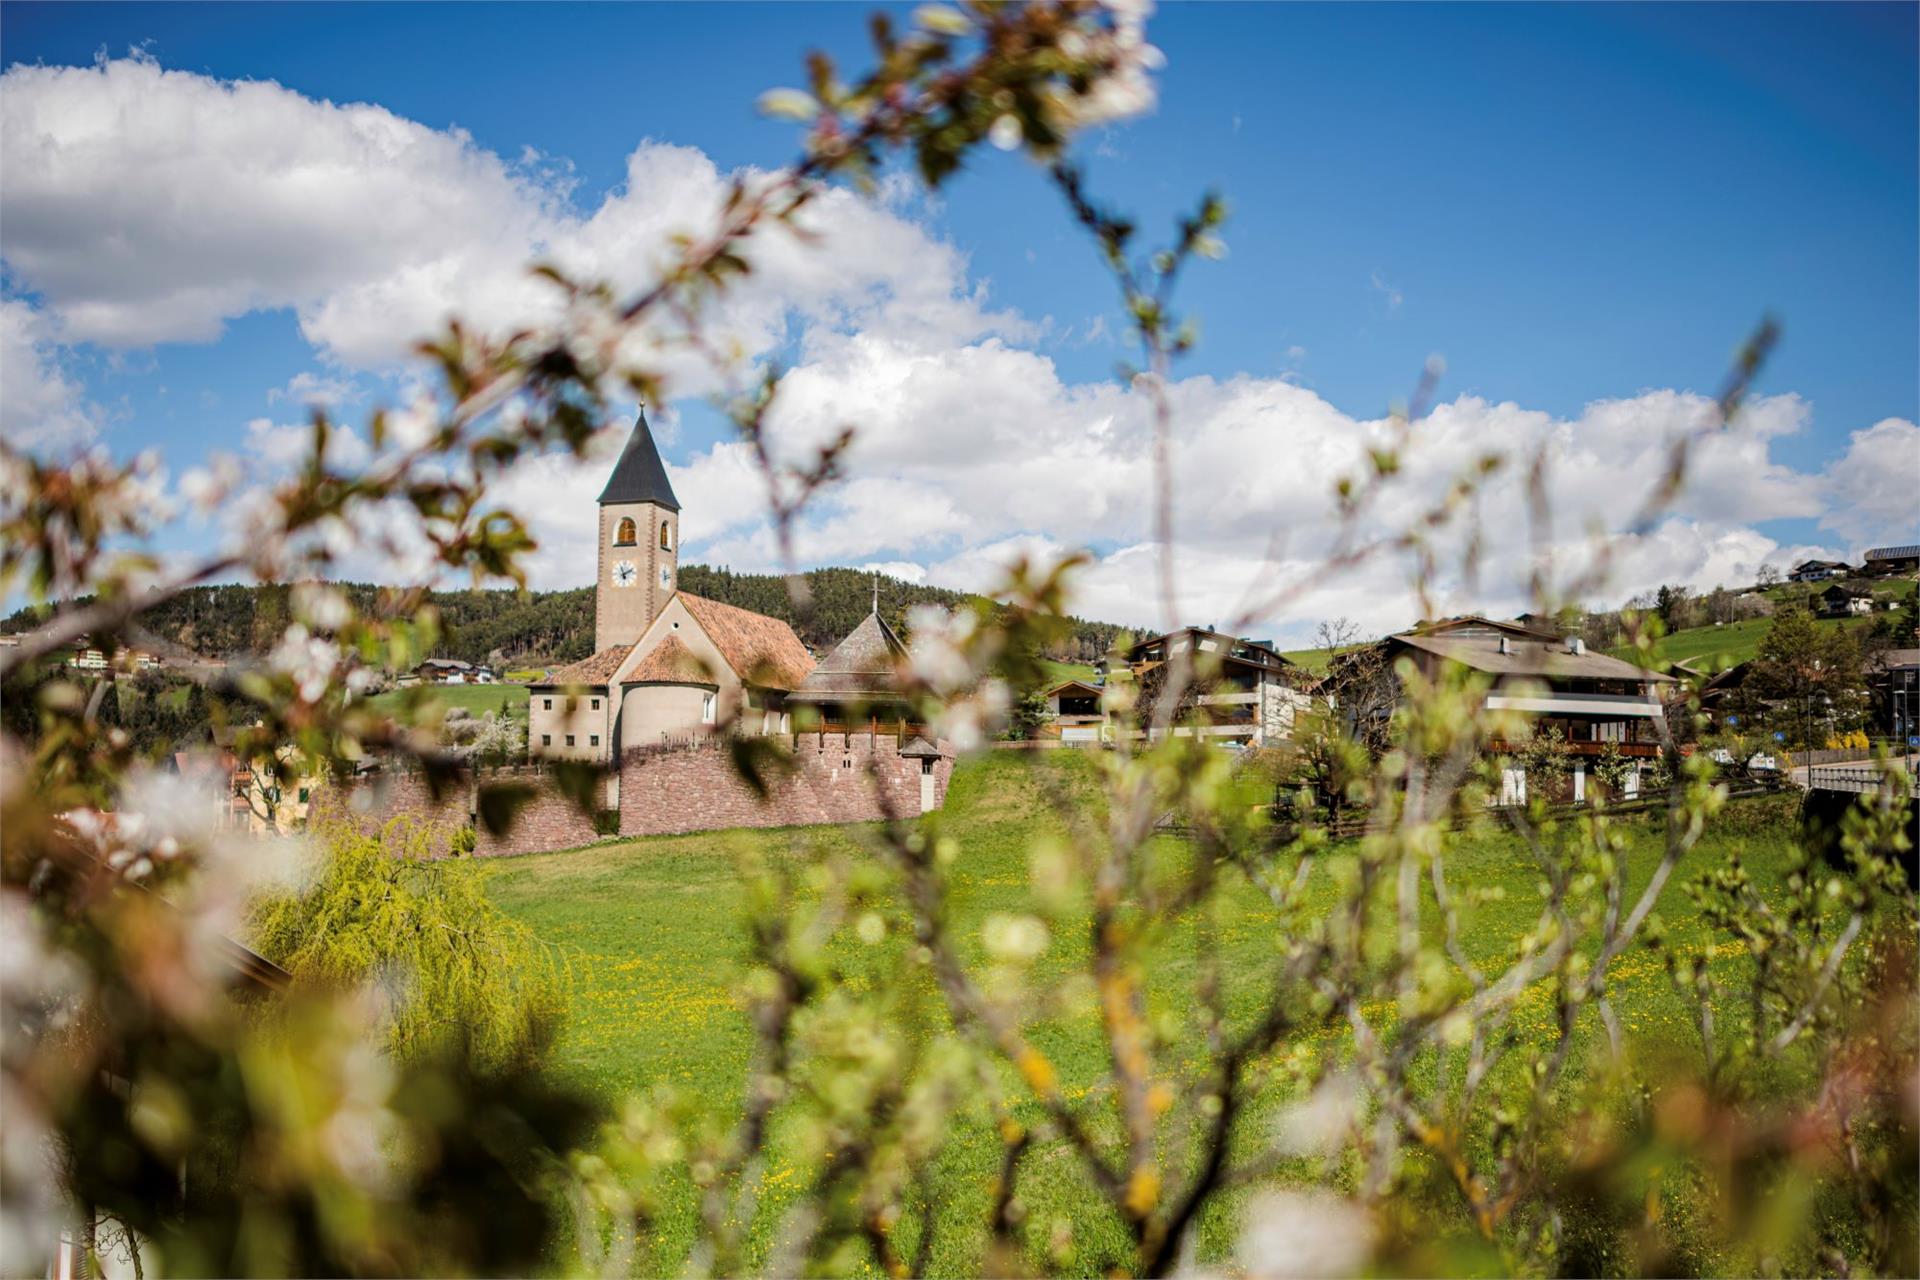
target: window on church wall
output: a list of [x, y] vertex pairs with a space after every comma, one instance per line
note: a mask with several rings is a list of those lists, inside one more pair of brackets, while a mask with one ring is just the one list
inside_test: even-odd
[[669, 523], [663, 520], [659, 527], [659, 545], [662, 550], [671, 550], [671, 527]]
[[637, 527], [634, 520], [630, 517], [621, 519], [616, 526], [615, 545], [635, 545], [637, 541]]

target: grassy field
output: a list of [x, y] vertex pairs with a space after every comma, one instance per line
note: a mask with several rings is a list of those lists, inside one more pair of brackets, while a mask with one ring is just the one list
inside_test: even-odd
[[[740, 1093], [751, 1038], [733, 992], [743, 956], [738, 860], [743, 854], [804, 861], [865, 846], [861, 827], [728, 832], [630, 841], [483, 865], [494, 899], [573, 960], [572, 1015], [557, 1049], [562, 1067], [612, 1097], [669, 1082], [729, 1109]], [[955, 926], [978, 962], [981, 925], [991, 913], [1022, 910], [1028, 900], [1029, 845], [1056, 825], [1030, 769], [1088, 769], [1075, 752], [1040, 759], [1002, 752], [957, 770], [942, 828], [962, 838], [951, 906]], [[1700, 947], [1712, 943], [1683, 891], [1682, 884], [1738, 847], [1760, 885], [1775, 885], [1791, 849], [1791, 801], [1775, 798], [1732, 805], [1670, 882], [1659, 907], [1675, 943]], [[1449, 866], [1458, 883], [1501, 886], [1506, 898], [1483, 906], [1468, 935], [1476, 960], [1496, 960], [1534, 919], [1538, 873], [1513, 836], [1491, 831], [1464, 836]], [[997, 1142], [988, 1132], [959, 1126], [940, 1165], [944, 1225], [936, 1241], [933, 1270], [946, 1274], [977, 1271]], [[1097, 1272], [1119, 1257], [1120, 1233], [1065, 1150], [1038, 1154], [1022, 1190], [1038, 1222], [1062, 1215], [1074, 1223], [1079, 1270]], [[1634, 950], [1618, 963], [1614, 1001], [1630, 1037], [1666, 1052], [1695, 1045], [1690, 1022], [1656, 957]], [[1274, 915], [1265, 900], [1249, 890], [1235, 898], [1220, 925], [1240, 1006], [1248, 1009], [1274, 951]], [[1097, 1029], [1091, 1018], [1043, 1026], [1034, 1039], [1068, 1079], [1084, 1090], [1102, 1074]], [[1177, 922], [1166, 925], [1152, 979], [1154, 999], [1171, 1017], [1183, 1014], [1193, 972], [1190, 928]], [[1040, 973], [1059, 975], [1084, 956], [1083, 938], [1063, 929], [1039, 963]], [[1656, 834], [1629, 819], [1631, 873], [1644, 878], [1657, 857]], [[669, 1264], [691, 1237], [691, 1200], [660, 1222]], [[1201, 1258], [1218, 1258], [1231, 1240], [1231, 1226], [1217, 1214], [1204, 1223]], [[1520, 1025], [1544, 1038], [1549, 1010], [1544, 991], [1522, 1002]], [[1302, 1067], [1342, 1040], [1322, 1035], [1284, 1048]], [[771, 1195], [805, 1180], [775, 1147]], [[1330, 869], [1309, 881], [1322, 901], [1333, 898]], [[1722, 946], [1716, 968], [1745, 963], [1737, 947]], [[897, 928], [874, 959], [897, 947]]]
[[[1662, 639], [1660, 652], [1669, 663], [1683, 661], [1701, 671], [1716, 671], [1754, 658], [1771, 624], [1771, 618], [1761, 618], [1715, 626], [1696, 627], [1676, 632]], [[1872, 625], [1872, 617], [1851, 619], [1816, 619], [1815, 626], [1822, 630], [1845, 628], [1859, 631]], [[1614, 656], [1635, 661], [1632, 649], [1613, 650]]]
[[[528, 717], [528, 690], [524, 686], [508, 684], [489, 685], [445, 685], [417, 686], [435, 701], [448, 708], [461, 707], [476, 715], [504, 710], [515, 719], [525, 722]], [[373, 696], [369, 704], [376, 708], [393, 708], [412, 691], [397, 689]]]

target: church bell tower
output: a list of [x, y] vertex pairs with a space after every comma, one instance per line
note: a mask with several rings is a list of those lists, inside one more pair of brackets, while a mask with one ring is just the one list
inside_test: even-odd
[[599, 549], [596, 588], [596, 652], [611, 646], [635, 644], [676, 590], [679, 503], [675, 497], [642, 409], [628, 442], [599, 498]]

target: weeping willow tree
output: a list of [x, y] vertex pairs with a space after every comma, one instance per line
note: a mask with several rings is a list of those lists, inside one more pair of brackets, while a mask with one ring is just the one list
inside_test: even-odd
[[565, 968], [528, 928], [491, 904], [471, 862], [428, 858], [426, 831], [405, 818], [394, 820], [380, 836], [366, 836], [343, 824], [316, 831], [319, 862], [311, 879], [295, 891], [264, 897], [253, 909], [252, 944], [307, 986], [369, 989], [383, 1001], [390, 1047], [397, 1056], [414, 1057], [448, 1041], [464, 1041], [482, 1062], [497, 1064], [538, 1056], [548, 1042], [551, 1028], [564, 1007]]

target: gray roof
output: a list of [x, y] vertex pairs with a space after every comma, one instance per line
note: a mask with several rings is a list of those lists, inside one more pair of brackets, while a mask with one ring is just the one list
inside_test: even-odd
[[598, 500], [601, 505], [636, 503], [653, 503], [676, 512], [680, 510], [642, 409], [627, 444]]
[[901, 747], [898, 753], [902, 758], [938, 758], [942, 755], [938, 748], [923, 737], [915, 736], [905, 745]]
[[1864, 558], [1868, 561], [1899, 559], [1920, 558], [1920, 544], [1909, 544], [1905, 545], [1876, 548], [1866, 551]]
[[864, 702], [884, 698], [892, 693], [895, 666], [907, 657], [907, 647], [877, 613], [871, 613], [823, 659], [813, 669], [790, 695], [790, 699], [805, 702]]
[[1566, 641], [1509, 637], [1508, 652], [1501, 652], [1499, 637], [1482, 636], [1399, 634], [1392, 641], [1425, 651], [1489, 674], [1527, 676], [1549, 679], [1583, 679], [1652, 682], [1670, 682], [1673, 678], [1606, 655], [1587, 652], [1571, 653]]

